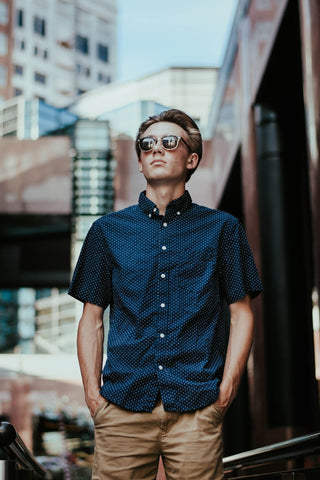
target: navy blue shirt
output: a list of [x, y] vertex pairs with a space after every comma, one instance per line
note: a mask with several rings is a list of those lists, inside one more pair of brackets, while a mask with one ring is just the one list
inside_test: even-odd
[[194, 204], [188, 192], [168, 205], [165, 215], [161, 216], [155, 204], [142, 192], [138, 204], [104, 216], [94, 222], [85, 240], [74, 274], [69, 292], [74, 298], [106, 308], [110, 304], [110, 324], [108, 337], [107, 360], [103, 370], [103, 382], [101, 393], [105, 398], [126, 409], [134, 411], [152, 411], [160, 391], [165, 410], [184, 412], [204, 407], [216, 401], [223, 372], [226, 350], [226, 341], [224, 316], [225, 302], [230, 304], [249, 294], [254, 297], [261, 291], [262, 287], [243, 228], [237, 219], [226, 213]]

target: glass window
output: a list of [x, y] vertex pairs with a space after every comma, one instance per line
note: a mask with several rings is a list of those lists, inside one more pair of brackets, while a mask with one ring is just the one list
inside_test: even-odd
[[14, 68], [14, 73], [18, 75], [23, 75], [23, 66], [19, 65], [15, 65]]
[[0, 24], [5, 25], [8, 23], [8, 6], [6, 3], [2, 2], [0, 2]]
[[16, 39], [15, 40], [15, 45], [17, 49], [21, 50], [25, 50], [25, 42], [24, 40]]
[[39, 83], [45, 84], [46, 82], [46, 76], [38, 72], [35, 72], [34, 75], [34, 80]]
[[110, 75], [107, 75], [103, 73], [99, 72], [98, 75], [98, 81], [102, 83], [105, 83], [106, 84], [111, 82], [111, 78]]
[[84, 54], [88, 54], [89, 52], [89, 42], [88, 38], [80, 35], [76, 35], [76, 50], [77, 50]]
[[108, 62], [109, 53], [108, 48], [108, 46], [100, 44], [98, 44], [97, 47], [97, 55], [98, 59], [106, 63]]
[[33, 19], [33, 28], [34, 32], [42, 36], [45, 36], [46, 34], [46, 24], [45, 19], [43, 19], [37, 16], [36, 15]]
[[23, 95], [23, 93], [22, 89], [18, 88], [15, 88], [14, 91], [14, 95], [17, 96]]
[[20, 27], [23, 27], [24, 25], [24, 11], [21, 9], [17, 9], [16, 12], [16, 25]]
[[0, 32], [0, 55], [6, 55], [8, 52], [8, 42], [7, 35], [4, 35], [6, 34]]
[[0, 64], [0, 85], [1, 87], [6, 86], [7, 82], [7, 67], [3, 65]]

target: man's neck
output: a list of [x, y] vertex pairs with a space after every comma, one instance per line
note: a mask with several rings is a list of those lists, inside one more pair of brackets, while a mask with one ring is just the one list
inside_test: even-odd
[[180, 197], [184, 194], [185, 190], [185, 185], [179, 185], [175, 186], [169, 185], [159, 185], [155, 187], [148, 184], [146, 191], [146, 196], [158, 207], [160, 215], [165, 215], [166, 209], [168, 205], [171, 201], [176, 199]]

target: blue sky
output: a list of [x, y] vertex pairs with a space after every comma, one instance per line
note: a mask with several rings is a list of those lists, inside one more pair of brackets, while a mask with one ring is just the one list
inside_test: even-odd
[[118, 80], [130, 80], [156, 71], [169, 66], [220, 66], [222, 61], [232, 21], [238, 0], [118, 0], [118, 24], [119, 28], [118, 39]]

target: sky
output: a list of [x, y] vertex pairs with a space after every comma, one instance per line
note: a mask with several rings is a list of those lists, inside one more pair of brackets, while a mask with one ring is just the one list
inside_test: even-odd
[[118, 80], [123, 81], [131, 80], [154, 72], [170, 66], [221, 66], [238, 0], [118, 0]]

